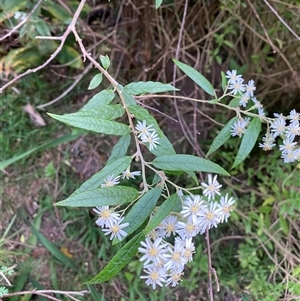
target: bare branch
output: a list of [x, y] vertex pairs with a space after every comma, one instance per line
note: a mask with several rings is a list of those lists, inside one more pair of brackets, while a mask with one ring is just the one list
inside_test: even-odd
[[38, 2], [27, 16], [24, 20], [23, 20], [16, 26], [10, 30], [7, 34], [0, 38], [0, 42], [1, 41], [7, 38], [8, 37], [14, 32], [24, 25], [36, 10], [43, 0], [39, 0]]
[[0, 88], [0, 93], [3, 93], [4, 90], [11, 85], [20, 79], [29, 74], [34, 73], [42, 69], [48, 65], [58, 54], [61, 51], [66, 40], [71, 31], [75, 30], [75, 26], [81, 12], [86, 1], [87, 0], [81, 0], [81, 1], [73, 17], [71, 22], [68, 27], [64, 33], [61, 37], [39, 37], [37, 38], [50, 39], [54, 39], [62, 41], [56, 50], [45, 63], [33, 69], [29, 69], [25, 72], [20, 74], [16, 77], [4, 85]]

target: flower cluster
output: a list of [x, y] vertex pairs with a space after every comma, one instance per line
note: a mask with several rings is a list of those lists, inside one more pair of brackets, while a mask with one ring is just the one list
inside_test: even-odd
[[[105, 235], [110, 235], [110, 240], [116, 238], [119, 240], [127, 236], [126, 231], [122, 229], [125, 228], [130, 224], [128, 222], [122, 223], [124, 217], [121, 217], [121, 213], [115, 212], [113, 208], [109, 208], [109, 206], [100, 206], [93, 209], [98, 217], [96, 221], [97, 225], [102, 228]], [[122, 174], [116, 177], [113, 175], [109, 175], [104, 181], [101, 185], [101, 187], [111, 187], [120, 184], [120, 178], [125, 179], [135, 179], [135, 176], [141, 176], [141, 171], [136, 171], [130, 172], [129, 166]]]
[[[180, 194], [182, 201], [182, 210], [178, 213], [169, 215], [154, 229], [147, 235], [145, 241], [141, 242], [142, 246], [138, 249], [142, 256], [140, 259], [144, 265], [144, 271], [146, 275], [142, 275], [141, 278], [146, 280], [146, 285], [152, 285], [154, 290], [157, 286], [169, 285], [176, 286], [181, 279], [184, 270], [185, 264], [193, 260], [193, 254], [195, 251], [195, 247], [192, 241], [193, 237], [199, 234], [203, 234], [206, 230], [216, 227], [220, 223], [227, 222], [232, 206], [235, 202], [234, 198], [229, 198], [228, 194], [221, 196], [220, 190], [221, 186], [217, 180], [217, 175], [213, 179], [210, 174], [208, 178], [208, 183], [201, 183], [203, 190], [203, 196], [197, 195], [185, 196]], [[216, 196], [220, 196], [219, 201], [215, 201]]]
[[[256, 88], [253, 80], [248, 81], [248, 83], [244, 85], [244, 80], [241, 75], [237, 75], [237, 70], [226, 71], [226, 77], [228, 80], [228, 87], [229, 93], [239, 99], [239, 105], [242, 107], [246, 107], [251, 100], [253, 106], [248, 110], [255, 109], [259, 110], [257, 115], [269, 123], [268, 130], [263, 138], [263, 142], [258, 145], [265, 151], [271, 150], [276, 145], [275, 141], [278, 136], [283, 140], [283, 144], [278, 146], [282, 153], [281, 157], [286, 164], [300, 160], [300, 148], [297, 146], [296, 137], [300, 135], [300, 114], [295, 109], [291, 110], [290, 114], [286, 117], [281, 114], [275, 113], [272, 120], [264, 118], [265, 114], [262, 104], [254, 96], [254, 92]], [[232, 136], [236, 136], [241, 137], [245, 133], [250, 122], [250, 118], [246, 117], [247, 118], [240, 117], [231, 127], [230, 131]]]
[[276, 145], [275, 141], [277, 137], [281, 137], [283, 144], [279, 145], [279, 148], [282, 153], [281, 157], [285, 163], [291, 163], [300, 160], [300, 148], [295, 146], [297, 146], [297, 143], [295, 140], [297, 136], [300, 136], [300, 113], [297, 113], [295, 109], [290, 111], [289, 116], [285, 117], [281, 114], [275, 113], [274, 118], [270, 125], [270, 128], [266, 134], [263, 138], [263, 142], [258, 145], [265, 150], [270, 150]]
[[149, 150], [152, 151], [159, 143], [159, 138], [155, 130], [152, 125], [147, 126], [145, 120], [141, 121], [138, 121], [137, 124], [135, 128], [138, 133], [138, 139], [139, 137], [142, 143], [147, 143], [149, 147]]
[[105, 235], [109, 235], [110, 233], [110, 240], [114, 239], [115, 237], [120, 240], [128, 234], [122, 229], [127, 227], [130, 223], [125, 223], [121, 224], [124, 218], [120, 216], [120, 213], [115, 212], [107, 206], [102, 206], [100, 207], [96, 207], [96, 208], [92, 210], [97, 214], [98, 218], [95, 223], [102, 228]]

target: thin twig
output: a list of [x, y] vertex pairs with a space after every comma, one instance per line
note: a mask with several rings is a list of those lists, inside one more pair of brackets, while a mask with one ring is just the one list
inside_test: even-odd
[[0, 38], [0, 42], [1, 41], [8, 37], [14, 32], [17, 30], [27, 22], [28, 20], [36, 10], [43, 0], [39, 0], [37, 3], [27, 16], [27, 17], [23, 19], [20, 23], [10, 30], [7, 34]]
[[266, 37], [269, 44], [272, 48], [273, 49], [273, 53], [276, 53], [275, 47], [269, 36], [267, 31], [264, 25], [255, 8], [251, 2], [252, 1], [248, 0], [247, 1], [249, 5], [253, 11], [255, 16], [259, 22], [261, 26]]
[[35, 38], [52, 39], [56, 39], [61, 41], [60, 45], [58, 47], [55, 51], [45, 63], [33, 69], [29, 69], [25, 72], [20, 74], [16, 77], [4, 85], [0, 88], [0, 93], [1, 93], [8, 87], [20, 79], [29, 74], [34, 73], [42, 69], [48, 65], [58, 54], [62, 49], [65, 42], [70, 32], [74, 30], [77, 20], [78, 19], [81, 12], [86, 1], [87, 0], [81, 0], [81, 1], [73, 17], [71, 22], [68, 27], [64, 33], [61, 37], [37, 37]]
[[209, 229], [207, 229], [205, 234], [205, 238], [207, 250], [208, 262], [208, 290], [209, 300], [212, 301], [213, 301], [213, 294], [212, 279], [212, 275], [213, 271], [211, 257], [210, 244], [209, 233]]
[[5, 294], [1, 297], [4, 298], [6, 298], [14, 296], [23, 295], [33, 294], [43, 296], [49, 299], [57, 301], [61, 301], [61, 300], [47, 294], [58, 294], [65, 295], [68, 297], [74, 299], [72, 300], [80, 301], [80, 300], [70, 296], [83, 296], [88, 293], [90, 292], [86, 290], [84, 291], [75, 292], [73, 291], [69, 291], [49, 290], [33, 290], [31, 291], [27, 291], [17, 292]]
[[51, 105], [52, 105], [57, 102], [65, 96], [71, 91], [73, 90], [73, 89], [77, 84], [83, 77], [83, 76], [91, 70], [93, 66], [93, 63], [90, 63], [84, 70], [80, 75], [78, 75], [74, 82], [60, 95], [54, 99], [44, 104], [40, 105], [35, 108], [39, 109], [43, 109]]
[[[188, 4], [188, 0], [186, 0], [185, 3], [183, 15], [181, 24], [179, 34], [175, 55], [175, 59], [178, 60], [179, 56], [182, 39], [184, 27], [186, 19]], [[194, 143], [192, 141], [190, 137], [187, 133], [185, 128], [185, 124], [181, 115], [178, 106], [177, 101], [174, 97], [174, 105], [178, 119], [180, 125], [184, 135], [193, 148], [195, 149]], [[176, 79], [176, 66], [174, 63], [173, 72], [173, 85], [175, 85]], [[175, 92], [173, 92], [173, 96], [175, 96]]]
[[[275, 9], [271, 6], [267, 0], [263, 0], [265, 3], [275, 15], [288, 30], [300, 41], [300, 38], [287, 23], [283, 20]], [[299, 23], [298, 24], [299, 26]]]

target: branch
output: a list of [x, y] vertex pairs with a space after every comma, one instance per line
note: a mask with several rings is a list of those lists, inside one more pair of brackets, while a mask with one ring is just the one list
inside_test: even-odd
[[36, 39], [51, 39], [60, 40], [61, 42], [57, 49], [56, 50], [45, 63], [33, 69], [29, 69], [25, 72], [20, 74], [12, 80], [10, 81], [0, 88], [0, 93], [3, 93], [4, 90], [11, 85], [20, 79], [29, 74], [34, 73], [42, 69], [48, 65], [58, 54], [61, 51], [66, 40], [71, 31], [75, 30], [75, 26], [81, 12], [86, 1], [87, 0], [81, 0], [81, 1], [73, 17], [71, 22], [68, 27], [64, 33], [61, 37], [45, 37], [37, 36]]
[[32, 10], [27, 16], [24, 20], [23, 20], [16, 26], [10, 30], [7, 34], [0, 38], [0, 41], [2, 41], [6, 38], [8, 37], [14, 32], [26, 23], [28, 20], [36, 10], [43, 0], [39, 0], [37, 4], [36, 4]]

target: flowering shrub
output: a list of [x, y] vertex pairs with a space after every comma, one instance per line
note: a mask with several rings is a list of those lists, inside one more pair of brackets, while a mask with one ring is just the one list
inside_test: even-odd
[[[178, 90], [171, 85], [157, 82], [140, 82], [128, 84], [124, 87], [118, 84], [108, 73], [109, 57], [101, 57], [102, 66], [95, 61], [95, 65], [110, 82], [114, 88], [102, 91], [93, 96], [79, 112], [60, 116], [53, 114], [48, 114], [58, 120], [70, 125], [99, 133], [122, 136], [114, 147], [105, 167], [84, 183], [70, 197], [56, 204], [60, 206], [83, 207], [95, 207], [94, 211], [98, 216], [96, 223], [115, 244], [129, 238], [128, 242], [119, 250], [105, 268], [87, 283], [97, 283], [105, 281], [113, 277], [139, 252], [140, 258], [144, 265], [144, 274], [140, 277], [154, 288], [165, 285], [176, 286], [181, 279], [185, 264], [192, 260], [195, 249], [192, 239], [197, 235], [206, 234], [207, 247], [209, 250], [209, 230], [220, 223], [227, 222], [236, 200], [226, 194], [221, 193], [217, 175], [229, 176], [229, 173], [217, 164], [205, 159], [190, 155], [176, 153], [171, 143], [161, 129], [153, 116], [136, 102], [137, 97], [170, 97], [170, 95], [160, 95], [156, 94]], [[223, 96], [218, 97], [210, 82], [197, 71], [184, 63], [173, 60], [180, 69], [213, 98], [209, 101], [205, 100], [191, 99], [197, 102], [218, 105], [235, 112], [236, 116], [229, 121], [213, 141], [206, 157], [218, 149], [231, 137], [237, 136], [241, 143], [232, 168], [236, 167], [249, 155], [257, 140], [263, 123], [267, 123], [267, 132], [259, 146], [266, 150], [272, 149], [275, 145], [275, 139], [279, 137], [283, 142], [279, 146], [284, 162], [292, 162], [300, 159], [300, 152], [296, 145], [295, 138], [300, 135], [299, 114], [293, 109], [288, 117], [276, 113], [274, 118], [266, 117], [262, 104], [255, 98], [254, 93], [256, 88], [252, 79], [246, 85], [243, 78], [234, 69], [222, 75]], [[168, 172], [190, 176], [195, 181], [195, 187], [187, 188], [178, 186], [167, 177]], [[123, 186], [122, 180], [140, 179], [140, 191], [128, 184]], [[207, 182], [198, 182], [195, 172], [208, 172]], [[95, 88], [102, 82], [102, 76], [96, 75], [91, 82], [89, 88]], [[140, 163], [140, 171], [130, 171], [130, 164], [134, 160]], [[152, 162], [147, 162], [144, 157], [148, 149], [155, 157]], [[125, 115], [129, 124], [114, 121]], [[153, 173], [153, 178], [150, 184], [145, 171]], [[116, 97], [117, 91], [119, 104], [110, 104]], [[135, 147], [129, 149], [132, 137]], [[209, 263], [209, 274], [213, 268]], [[287, 120], [291, 121], [286, 125]]]

